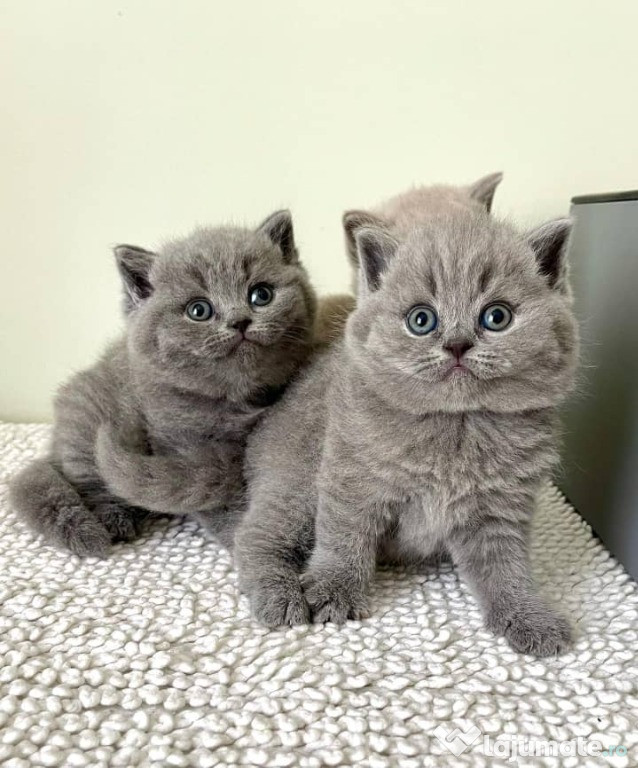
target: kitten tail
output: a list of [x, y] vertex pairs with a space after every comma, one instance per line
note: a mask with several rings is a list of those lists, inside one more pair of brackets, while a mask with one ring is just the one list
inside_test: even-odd
[[110, 547], [111, 539], [106, 529], [84, 504], [76, 490], [56, 469], [48, 459], [43, 458], [35, 461], [14, 477], [10, 486], [10, 501], [13, 507], [27, 524], [37, 533], [42, 534], [48, 541], [65, 548], [80, 556], [90, 556], [105, 557]]

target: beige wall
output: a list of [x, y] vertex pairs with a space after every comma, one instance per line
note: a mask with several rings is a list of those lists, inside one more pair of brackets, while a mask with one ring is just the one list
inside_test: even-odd
[[119, 289], [108, 247], [121, 240], [151, 247], [166, 236], [186, 232], [196, 223], [257, 220], [281, 205], [293, 208], [299, 244], [318, 287], [325, 292], [346, 287], [348, 275], [342, 248], [340, 213], [346, 207], [370, 204], [415, 182], [465, 181], [500, 168], [507, 174], [498, 196], [497, 211], [526, 222], [566, 211], [572, 194], [638, 187], [636, 68], [637, 0], [591, 2], [484, 0], [477, 2], [410, 0], [272, 0], [268, 2], [53, 0], [0, 0], [0, 417], [13, 420], [48, 420], [53, 388], [71, 372], [88, 364], [119, 327]]

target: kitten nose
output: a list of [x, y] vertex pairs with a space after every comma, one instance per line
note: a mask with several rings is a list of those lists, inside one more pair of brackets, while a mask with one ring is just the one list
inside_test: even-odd
[[459, 361], [463, 355], [475, 345], [468, 339], [462, 339], [453, 339], [446, 343], [443, 348], [454, 356]]
[[252, 321], [250, 318], [244, 318], [236, 320], [229, 323], [229, 327], [235, 329], [239, 331], [243, 334], [250, 325]]

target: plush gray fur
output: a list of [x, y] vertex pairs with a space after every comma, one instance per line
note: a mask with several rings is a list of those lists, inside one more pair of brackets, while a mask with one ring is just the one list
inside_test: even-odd
[[343, 223], [347, 253], [352, 266], [355, 268], [354, 285], [355, 293], [358, 288], [358, 251], [355, 237], [358, 230], [363, 227], [375, 226], [387, 231], [400, 241], [412, 231], [415, 226], [425, 226], [434, 219], [454, 211], [463, 210], [482, 210], [491, 211], [494, 194], [503, 177], [501, 171], [482, 177], [471, 184], [463, 186], [444, 185], [440, 184], [416, 187], [393, 197], [370, 210], [348, 210], [343, 215]]
[[[552, 221], [525, 237], [481, 211], [457, 209], [407, 233], [400, 243], [382, 229], [359, 229], [355, 238], [364, 281], [357, 308], [347, 322], [345, 340], [315, 360], [251, 436], [247, 453], [249, 509], [237, 532], [235, 548], [241, 587], [249, 597], [253, 615], [268, 625], [347, 620], [369, 615], [368, 593], [376, 561], [405, 562], [451, 557], [483, 607], [487, 626], [519, 651], [545, 656], [560, 652], [571, 642], [568, 623], [549, 609], [534, 589], [527, 555], [530, 520], [539, 483], [549, 476], [556, 462], [556, 407], [570, 390], [577, 360], [577, 332], [565, 280], [565, 245], [570, 229], [569, 220]], [[422, 303], [437, 310], [440, 325], [427, 336], [411, 336], [404, 319], [411, 308]], [[505, 331], [488, 331], [478, 323], [482, 308], [496, 301], [509, 303], [515, 319]]]
[[[255, 230], [235, 228], [200, 229], [186, 239], [169, 243], [157, 254], [129, 246], [117, 246], [115, 255], [125, 288], [126, 335], [112, 345], [93, 367], [77, 375], [61, 388], [55, 402], [55, 421], [50, 455], [33, 463], [14, 479], [10, 490], [14, 507], [34, 529], [50, 541], [81, 555], [105, 555], [112, 541], [132, 539], [147, 511], [192, 515], [228, 545], [240, 506], [243, 454], [247, 435], [309, 354], [316, 301], [295, 248], [290, 212], [280, 210]], [[186, 305], [196, 297], [210, 300], [216, 310], [211, 320], [199, 323], [185, 316]], [[266, 282], [274, 287], [274, 300], [263, 307], [248, 302], [252, 286]]]

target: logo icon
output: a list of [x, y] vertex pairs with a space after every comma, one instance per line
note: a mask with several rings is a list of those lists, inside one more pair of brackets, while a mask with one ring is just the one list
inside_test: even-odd
[[433, 732], [437, 738], [450, 752], [456, 756], [460, 755], [472, 745], [481, 734], [481, 732], [476, 726], [472, 725], [465, 731], [455, 728], [449, 731], [442, 725], [439, 725]]

